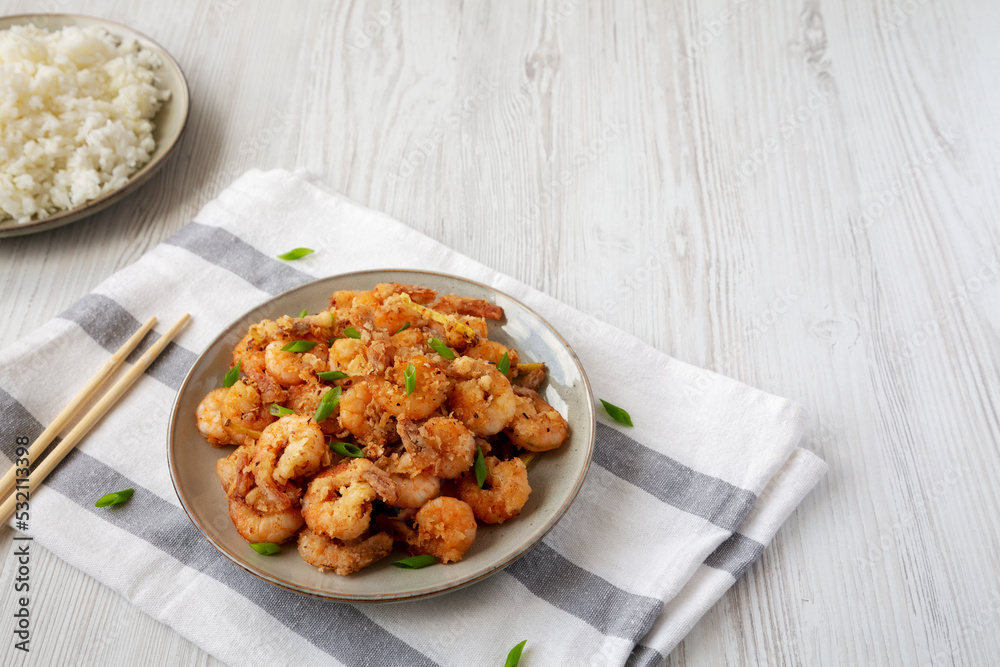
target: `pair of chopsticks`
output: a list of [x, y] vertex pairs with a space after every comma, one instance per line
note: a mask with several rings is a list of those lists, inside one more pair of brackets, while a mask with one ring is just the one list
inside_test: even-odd
[[[90, 400], [146, 335], [156, 324], [158, 318], [152, 317], [124, 343], [29, 447], [27, 456], [30, 466], [14, 466], [0, 480], [0, 498], [6, 498], [0, 507], [0, 523], [5, 523], [12, 514], [17, 502], [17, 494], [13, 493], [15, 480], [23, 480], [23, 476], [17, 476], [17, 471], [33, 465], [38, 457], [77, 413], [84, 403]], [[107, 391], [58, 445], [29, 475], [27, 486], [18, 485], [17, 490], [31, 493], [104, 415], [124, 394], [187, 323], [191, 315], [185, 314], [143, 354], [137, 362], [117, 381]]]

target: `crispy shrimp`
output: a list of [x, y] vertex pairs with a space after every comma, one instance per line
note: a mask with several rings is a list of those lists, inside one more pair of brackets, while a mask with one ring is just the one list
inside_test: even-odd
[[218, 447], [231, 443], [230, 435], [224, 425], [224, 419], [221, 413], [223, 401], [228, 393], [228, 388], [218, 388], [206, 395], [199, 404], [196, 411], [196, 419], [198, 430], [213, 446]]
[[265, 349], [265, 367], [267, 372], [284, 387], [289, 387], [305, 382], [317, 373], [328, 370], [328, 348], [326, 344], [321, 342], [315, 344], [310, 350], [303, 352], [284, 351], [282, 348], [292, 341], [286, 340], [277, 340], [268, 344]]
[[301, 512], [294, 508], [286, 510], [265, 512], [254, 507], [244, 499], [237, 496], [229, 499], [229, 514], [240, 535], [250, 543], [269, 542], [279, 544], [286, 541], [292, 537], [300, 530], [304, 523]]
[[211, 391], [199, 404], [196, 414], [199, 431], [215, 446], [227, 444], [243, 444], [249, 439], [255, 439], [260, 436], [260, 431], [275, 419], [263, 407], [260, 395], [254, 387], [240, 380], [228, 388], [221, 388]]
[[352, 376], [364, 375], [369, 369], [369, 364], [367, 360], [367, 344], [361, 340], [352, 338], [337, 338], [329, 349], [329, 370], [340, 371]]
[[379, 465], [385, 469], [396, 486], [396, 500], [391, 504], [397, 507], [415, 509], [420, 507], [429, 500], [438, 496], [441, 490], [440, 479], [433, 475], [422, 472], [413, 463], [409, 452], [381, 459]]
[[471, 316], [457, 315], [449, 315], [444, 324], [434, 321], [430, 322], [427, 327], [435, 336], [444, 340], [448, 346], [456, 350], [461, 351], [475, 345], [488, 335], [488, 328], [484, 318]]
[[515, 395], [509, 381], [490, 363], [469, 357], [459, 357], [450, 366], [449, 373], [460, 380], [452, 388], [449, 398], [449, 405], [455, 417], [462, 421], [476, 436], [484, 436], [496, 434], [506, 426], [514, 415], [516, 408]]
[[528, 499], [531, 489], [528, 482], [526, 466], [518, 457], [505, 461], [499, 461], [496, 457], [488, 456], [485, 460], [487, 471], [484, 487], [480, 489], [472, 473], [466, 474], [462, 479], [459, 486], [459, 497], [470, 505], [477, 519], [490, 524], [502, 523], [518, 515]]
[[262, 430], [276, 419], [268, 411], [264, 405], [260, 394], [256, 388], [241, 380], [237, 380], [229, 389], [223, 401], [221, 412], [225, 426], [230, 433], [231, 441], [237, 444], [243, 444], [248, 439], [258, 439]]
[[543, 452], [558, 448], [568, 436], [568, 422], [533, 390], [520, 387], [515, 387], [517, 411], [505, 431], [512, 442], [523, 449], [534, 452]]
[[350, 541], [334, 540], [315, 533], [307, 528], [299, 534], [298, 543], [299, 554], [307, 562], [324, 570], [329, 569], [338, 575], [345, 576], [360, 570], [391, 553], [393, 546], [393, 538], [383, 532], [367, 537], [360, 537]]
[[432, 308], [437, 311], [446, 314], [472, 316], [499, 320], [503, 318], [504, 312], [502, 307], [484, 300], [476, 298], [459, 296], [454, 294], [440, 295], [437, 302], [433, 304]]
[[339, 404], [339, 419], [341, 427], [351, 433], [358, 443], [364, 447], [367, 455], [374, 457], [381, 456], [387, 444], [396, 437], [395, 419], [374, 401], [371, 392], [366, 384], [362, 382], [353, 385], [342, 394]]
[[228, 456], [220, 459], [216, 462], [216, 470], [227, 498], [240, 497], [245, 497], [254, 485], [254, 478], [248, 469], [255, 453], [255, 444], [246, 444], [238, 447]]
[[420, 424], [407, 420], [401, 420], [398, 424], [397, 429], [404, 446], [411, 457], [414, 466], [437, 477], [452, 479], [459, 477], [472, 466], [476, 450], [475, 438], [471, 431], [456, 419], [448, 417], [433, 417]]
[[512, 378], [516, 375], [517, 371], [516, 367], [520, 360], [520, 358], [516, 350], [507, 347], [495, 341], [482, 340], [475, 345], [469, 348], [465, 351], [465, 355], [477, 359], [484, 360], [496, 365], [500, 362], [504, 354], [508, 354], [509, 368], [507, 375], [508, 379]]
[[419, 314], [409, 307], [400, 295], [405, 294], [415, 303], [424, 304], [431, 302], [437, 294], [434, 290], [419, 286], [396, 283], [380, 283], [368, 292], [363, 292], [355, 296], [351, 304], [349, 316], [350, 322], [359, 330], [375, 327], [391, 332], [395, 331], [405, 324], [420, 320]]
[[331, 453], [325, 442], [325, 438], [319, 427], [311, 418], [301, 415], [286, 415], [264, 430], [259, 441], [251, 464], [256, 484], [267, 507], [277, 510], [285, 510], [291, 507], [293, 501], [288, 493], [290, 481], [317, 471], [330, 461]]
[[[384, 374], [373, 373], [368, 376], [367, 383], [376, 402], [385, 410], [398, 419], [406, 418], [414, 420], [425, 419], [439, 409], [447, 400], [452, 381], [446, 374], [443, 368], [424, 355], [405, 356], [397, 355], [391, 367], [386, 370]], [[406, 391], [404, 373], [411, 364], [415, 369], [415, 385], [411, 394]]]
[[233, 366], [239, 365], [241, 370], [259, 390], [263, 404], [282, 403], [285, 397], [285, 393], [278, 381], [267, 373], [265, 361], [265, 349], [272, 336], [277, 335], [279, 329], [276, 323], [267, 319], [255, 325], [251, 326], [246, 336], [234, 347], [233, 356]]
[[448, 497], [439, 497], [426, 502], [416, 514], [415, 520], [417, 529], [416, 536], [410, 543], [411, 552], [419, 554], [428, 554], [436, 556], [440, 561], [447, 563], [459, 561], [474, 542], [477, 531], [476, 518], [470, 505], [459, 499]]
[[388, 474], [366, 459], [358, 458], [343, 462], [318, 474], [310, 483], [302, 504], [302, 512], [306, 523], [312, 531], [333, 539], [350, 540], [360, 537], [369, 527], [372, 503], [377, 497], [389, 503], [395, 501], [396, 487]]

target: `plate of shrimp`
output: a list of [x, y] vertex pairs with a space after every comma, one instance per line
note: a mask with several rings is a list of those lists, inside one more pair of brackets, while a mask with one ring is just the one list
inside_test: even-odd
[[[168, 463], [180, 503], [198, 530], [225, 557], [261, 579], [290, 590], [339, 601], [368, 602], [410, 600], [444, 593], [477, 582], [510, 564], [540, 541], [567, 511], [583, 483], [593, 454], [595, 418], [591, 388], [578, 358], [558, 333], [530, 308], [491, 287], [454, 276], [424, 271], [380, 270], [327, 277], [279, 295], [238, 318], [213, 341], [195, 363], [177, 394], [168, 434]], [[413, 562], [433, 564], [415, 569], [392, 565]]]

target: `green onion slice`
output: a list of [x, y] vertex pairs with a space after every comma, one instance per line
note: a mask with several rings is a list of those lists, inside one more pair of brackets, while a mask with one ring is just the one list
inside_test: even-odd
[[523, 650], [527, 640], [524, 640], [511, 649], [507, 657], [504, 667], [517, 667]]
[[269, 407], [269, 413], [273, 416], [277, 416], [279, 417], [284, 415], [295, 414], [294, 410], [288, 408], [275, 403], [271, 403]]
[[227, 388], [232, 387], [239, 378], [242, 360], [239, 360], [236, 365], [228, 370], [224, 377], [223, 383], [223, 387]]
[[411, 363], [404, 369], [404, 377], [406, 393], [408, 395], [412, 394], [416, 386], [416, 367]]
[[477, 451], [473, 466], [477, 484], [477, 485], [482, 490], [487, 474], [487, 467], [485, 463], [484, 456], [481, 447], [477, 446]]
[[312, 349], [317, 343], [313, 341], [296, 340], [287, 344], [281, 348], [281, 351], [296, 352], [305, 352]]
[[358, 330], [353, 327], [347, 327], [344, 331], [344, 335], [350, 338], [356, 339], [360, 339], [361, 335]]
[[455, 360], [455, 354], [444, 342], [437, 338], [431, 336], [427, 342], [435, 351], [443, 357], [449, 360]]
[[277, 554], [281, 552], [281, 549], [279, 545], [271, 542], [263, 542], [259, 543], [251, 543], [250, 546], [252, 548], [258, 553], [262, 555], [268, 556]]
[[350, 377], [346, 373], [339, 371], [326, 371], [317, 373], [318, 378], [325, 381], [333, 381]]
[[105, 507], [122, 504], [128, 500], [134, 493], [134, 488], [129, 488], [123, 490], [107, 494], [103, 496], [95, 502], [95, 507]]
[[296, 248], [288, 252], [278, 255], [277, 258], [288, 261], [296, 260], [301, 258], [314, 252], [314, 250], [309, 248]]
[[405, 322], [393, 335], [403, 332], [411, 326], [411, 322]]
[[510, 368], [510, 364], [509, 353], [505, 352], [501, 359], [497, 364], [497, 368], [500, 373], [506, 376], [508, 373]]
[[340, 400], [342, 389], [340, 386], [336, 386], [325, 393], [314, 415], [314, 420], [318, 423], [323, 421], [329, 417]]
[[298, 318], [303, 318], [307, 316], [308, 314], [308, 309], [304, 309], [298, 314]]
[[623, 409], [612, 404], [602, 399], [600, 400], [608, 414], [610, 416], [617, 421], [631, 427], [634, 425], [628, 412]]
[[357, 446], [351, 443], [343, 442], [333, 442], [328, 445], [333, 451], [343, 456], [355, 458], [359, 458], [364, 456], [363, 451]]
[[417, 569], [432, 565], [438, 562], [438, 558], [432, 555], [419, 555], [391, 562], [394, 566], [405, 569]]

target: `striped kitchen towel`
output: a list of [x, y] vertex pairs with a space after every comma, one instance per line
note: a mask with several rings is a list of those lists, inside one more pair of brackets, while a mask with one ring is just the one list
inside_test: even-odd
[[[154, 313], [166, 324], [190, 311], [193, 322], [32, 498], [31, 536], [53, 553], [111, 587], [218, 658], [232, 665], [320, 664], [459, 667], [500, 664], [513, 644], [528, 640], [521, 666], [656, 665], [762, 552], [774, 533], [826, 471], [823, 461], [798, 446], [806, 419], [799, 406], [718, 375], [678, 362], [634, 338], [445, 247], [398, 222], [330, 192], [303, 173], [253, 171], [238, 179], [183, 229], [31, 335], [0, 352], [0, 446], [10, 460], [18, 435], [34, 438], [128, 334]], [[336, 273], [388, 267], [438, 270], [488, 284], [533, 307], [567, 338], [580, 358], [597, 395], [629, 410], [636, 426], [630, 429], [599, 416], [594, 463], [575, 504], [539, 545], [501, 572], [459, 591], [426, 600], [382, 605], [351, 605], [301, 596], [256, 579], [216, 552], [187, 519], [172, 488], [165, 452], [168, 415], [180, 383], [202, 349], [234, 318], [282, 291]], [[92, 507], [95, 499], [109, 490], [136, 488], [133, 498], [114, 513]], [[325, 249], [295, 263], [277, 261], [275, 254], [297, 246]]]

